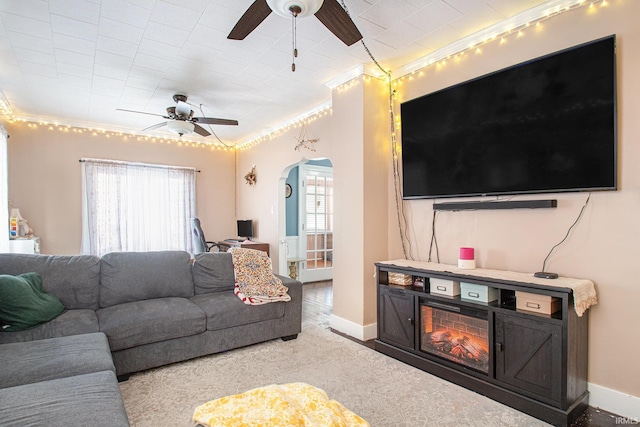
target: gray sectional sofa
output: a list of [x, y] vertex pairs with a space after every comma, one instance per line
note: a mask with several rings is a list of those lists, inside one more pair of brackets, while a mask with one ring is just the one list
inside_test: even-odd
[[[301, 309], [302, 287], [300, 282], [280, 276], [292, 300], [256, 306], [245, 305], [233, 294], [234, 274], [231, 253], [212, 253], [198, 254], [193, 261], [187, 252], [177, 251], [137, 253], [111, 253], [101, 257], [0, 254], [0, 274], [16, 275], [35, 271], [42, 277], [44, 290], [57, 296], [66, 309], [64, 313], [49, 322], [28, 330], [13, 332], [0, 332], [0, 358], [6, 367], [13, 355], [34, 354], [46, 343], [45, 360], [52, 360], [53, 366], [38, 366], [44, 358], [24, 358], [24, 366], [16, 366], [17, 375], [5, 372], [0, 375], [0, 425], [30, 425], [21, 414], [30, 412], [34, 416], [43, 415], [49, 425], [72, 425], [64, 415], [57, 424], [50, 419], [51, 407], [66, 408], [59, 402], [54, 405], [50, 399], [57, 394], [68, 398], [68, 407], [78, 409], [91, 403], [80, 400], [74, 405], [75, 396], [101, 396], [110, 404], [105, 407], [95, 401], [97, 413], [110, 407], [114, 416], [105, 418], [109, 425], [128, 425], [117, 386], [116, 375], [121, 377], [139, 371], [277, 338], [292, 339], [301, 331]], [[110, 351], [111, 365], [101, 360]], [[88, 359], [78, 365], [78, 360], [86, 353]], [[52, 376], [45, 373], [51, 371], [58, 372]]]

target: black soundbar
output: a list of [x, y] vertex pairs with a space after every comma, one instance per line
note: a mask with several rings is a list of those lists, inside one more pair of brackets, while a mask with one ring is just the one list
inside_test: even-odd
[[476, 202], [458, 202], [434, 203], [433, 210], [450, 211], [473, 210], [506, 209], [525, 209], [548, 208], [557, 208], [557, 200], [553, 199], [548, 199], [546, 200], [530, 200], [508, 201], [492, 201], [486, 202], [482, 201]]

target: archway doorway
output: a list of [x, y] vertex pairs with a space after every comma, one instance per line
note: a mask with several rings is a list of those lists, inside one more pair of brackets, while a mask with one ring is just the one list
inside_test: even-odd
[[332, 280], [333, 275], [333, 220], [334, 216], [333, 191], [333, 167], [331, 161], [327, 159], [303, 160], [284, 169], [280, 181], [281, 193], [279, 215], [279, 273], [294, 276], [304, 283]]

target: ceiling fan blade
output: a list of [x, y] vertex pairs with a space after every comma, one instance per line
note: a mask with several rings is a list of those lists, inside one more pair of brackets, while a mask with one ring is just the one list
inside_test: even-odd
[[363, 38], [363, 37], [348, 14], [336, 0], [324, 0], [324, 1], [321, 7], [314, 15], [335, 35], [348, 46], [350, 46]]
[[167, 123], [168, 122], [164, 122], [157, 124], [144, 129], [140, 132], [143, 132], [153, 130], [161, 127], [166, 125]]
[[223, 125], [238, 125], [238, 121], [236, 120], [224, 119], [215, 118], [201, 117], [193, 117], [192, 120], [195, 124], [195, 122], [204, 124]]
[[210, 135], [212, 134], [202, 127], [194, 123], [194, 132], [195, 132], [200, 135], [205, 137]]
[[234, 40], [242, 40], [252, 32], [272, 11], [271, 9], [265, 0], [256, 0], [242, 16], [226, 38]]
[[145, 112], [132, 110], [122, 109], [116, 109], [116, 111], [120, 111], [136, 113], [141, 114], [151, 115], [160, 117], [167, 118], [169, 118], [165, 116], [160, 114], [158, 114]]

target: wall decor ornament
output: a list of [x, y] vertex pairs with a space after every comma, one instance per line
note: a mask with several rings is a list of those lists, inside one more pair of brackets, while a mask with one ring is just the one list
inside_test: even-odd
[[244, 177], [244, 180], [245, 178], [247, 184], [251, 185], [255, 185], [257, 181], [257, 176], [255, 171], [256, 167], [254, 164], [252, 168]]
[[315, 152], [317, 150], [310, 145], [319, 141], [319, 138], [309, 138], [307, 131], [306, 126], [307, 125], [303, 124], [300, 134], [296, 139], [299, 143], [295, 146], [295, 150], [300, 151], [300, 148], [303, 147], [311, 151]]

